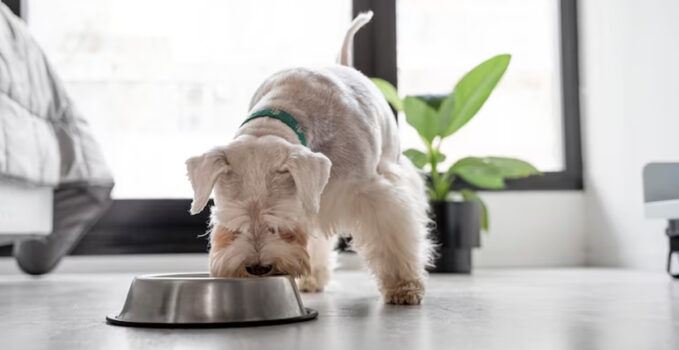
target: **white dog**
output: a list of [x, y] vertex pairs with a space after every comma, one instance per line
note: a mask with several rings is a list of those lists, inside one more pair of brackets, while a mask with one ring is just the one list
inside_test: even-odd
[[273, 75], [258, 88], [250, 104], [251, 112], [232, 142], [186, 161], [188, 173], [194, 192], [191, 214], [204, 210], [214, 188], [214, 205], [212, 209], [210, 265], [211, 275], [222, 277], [244, 277], [274, 274], [289, 274], [296, 277], [302, 291], [321, 291], [328, 281], [332, 245], [331, 236], [349, 232], [353, 238], [353, 248], [362, 256], [377, 279], [379, 288], [387, 303], [418, 304], [424, 295], [425, 265], [429, 260], [430, 246], [427, 239], [428, 207], [423, 181], [407, 158], [400, 155], [399, 137], [394, 116], [383, 96], [370, 80], [350, 66], [354, 34], [372, 18], [372, 12], [357, 16], [346, 35], [339, 58], [340, 65], [315, 70], [302, 68], [286, 70]]

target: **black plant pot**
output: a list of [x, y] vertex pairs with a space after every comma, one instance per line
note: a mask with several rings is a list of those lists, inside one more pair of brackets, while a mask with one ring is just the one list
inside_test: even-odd
[[438, 247], [434, 267], [429, 268], [429, 272], [471, 273], [472, 267], [472, 249], [480, 246], [481, 212], [481, 208], [478, 203], [469, 201], [458, 202], [450, 201], [432, 201], [431, 206], [431, 215], [435, 225], [431, 232], [431, 238]]

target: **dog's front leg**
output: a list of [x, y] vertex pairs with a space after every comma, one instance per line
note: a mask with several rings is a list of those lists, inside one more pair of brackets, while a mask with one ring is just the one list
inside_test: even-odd
[[419, 304], [424, 296], [425, 288], [425, 273], [423, 260], [421, 256], [422, 244], [414, 237], [417, 233], [413, 231], [407, 231], [407, 227], [397, 228], [392, 225], [384, 223], [369, 232], [357, 232], [354, 236], [354, 241], [360, 241], [356, 238], [364, 234], [377, 235], [382, 238], [362, 245], [357, 242], [354, 246], [364, 258], [368, 266], [376, 276], [379, 289], [386, 303], [393, 304]]
[[300, 277], [297, 282], [299, 287], [302, 292], [322, 292], [330, 277], [330, 270], [332, 255], [332, 250], [334, 245], [335, 239], [331, 237], [327, 237], [319, 232], [316, 233], [310, 237], [307, 247], [310, 258], [311, 270], [310, 274]]
[[[424, 276], [425, 276], [424, 266], [418, 253], [419, 246], [414, 239], [410, 239], [408, 244], [414, 244], [410, 247], [399, 242], [392, 244], [384, 242], [375, 242], [375, 244], [362, 245], [358, 252], [364, 257], [367, 264], [377, 278], [378, 287], [386, 303], [393, 304], [406, 304], [411, 305], [420, 304], [425, 292]], [[404, 234], [404, 231], [386, 231], [384, 236], [393, 236], [389, 233]]]
[[425, 288], [425, 266], [429, 250], [429, 244], [426, 238], [427, 228], [426, 200], [421, 203], [412, 199], [418, 197], [410, 195], [406, 186], [395, 186], [385, 181], [376, 181], [368, 187], [369, 191], [361, 194], [355, 202], [354, 215], [359, 221], [353, 236], [353, 246], [364, 258], [368, 266], [377, 278], [378, 286], [386, 302], [392, 304], [419, 304], [424, 296]]

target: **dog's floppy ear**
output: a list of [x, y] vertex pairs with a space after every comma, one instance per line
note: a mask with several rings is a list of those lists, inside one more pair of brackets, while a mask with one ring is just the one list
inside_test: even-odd
[[331, 161], [324, 155], [320, 153], [315, 153], [303, 146], [295, 146], [289, 155], [281, 170], [285, 171], [289, 171], [293, 178], [297, 192], [297, 196], [308, 214], [314, 214], [318, 213], [320, 204], [320, 197], [329, 179], [331, 166]]
[[216, 148], [202, 155], [190, 158], [186, 161], [187, 173], [194, 192], [194, 197], [191, 206], [190, 213], [193, 215], [200, 213], [206, 206], [213, 188], [219, 176], [228, 172], [229, 167], [226, 155], [225, 148]]

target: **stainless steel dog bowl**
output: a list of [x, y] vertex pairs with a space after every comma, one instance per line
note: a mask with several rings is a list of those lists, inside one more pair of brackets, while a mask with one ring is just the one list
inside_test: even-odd
[[256, 278], [213, 278], [204, 273], [149, 275], [136, 277], [131, 284], [126, 301], [119, 315], [106, 316], [108, 322], [116, 325], [146, 327], [231, 327], [295, 322], [313, 319], [318, 315], [317, 311], [304, 307], [294, 279], [289, 276], [275, 276]]

